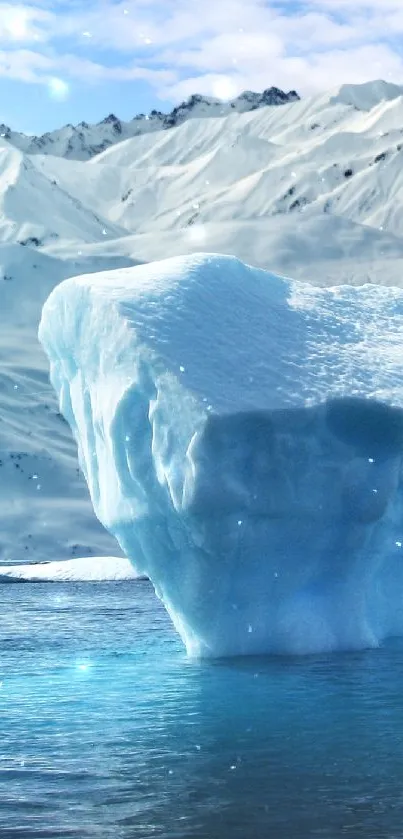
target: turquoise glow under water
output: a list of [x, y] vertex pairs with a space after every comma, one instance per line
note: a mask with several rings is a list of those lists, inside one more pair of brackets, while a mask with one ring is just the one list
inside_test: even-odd
[[1, 586], [0, 787], [0, 835], [3, 839], [62, 838], [133, 839], [299, 839], [348, 837], [372, 839], [401, 839], [403, 833], [403, 643], [396, 642], [381, 650], [364, 653], [292, 659], [242, 659], [201, 663], [187, 660], [180, 643], [148, 582], [121, 584], [22, 584]]

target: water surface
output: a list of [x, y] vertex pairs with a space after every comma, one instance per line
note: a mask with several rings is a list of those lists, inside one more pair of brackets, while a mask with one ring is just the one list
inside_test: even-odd
[[403, 839], [403, 642], [393, 642], [384, 649], [357, 654], [288, 659], [240, 659], [229, 661], [189, 662], [164, 611], [146, 582], [101, 584], [21, 584], [0, 586], [1, 607], [0, 616], [0, 839], [88, 839], [302, 839], [365, 839]]

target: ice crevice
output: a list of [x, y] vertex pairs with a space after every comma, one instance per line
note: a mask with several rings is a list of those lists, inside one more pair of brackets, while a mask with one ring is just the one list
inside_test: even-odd
[[371, 286], [324, 289], [299, 283], [250, 267], [231, 257], [204, 254], [67, 280], [52, 292], [43, 310], [39, 336], [49, 357], [52, 382], [59, 396], [60, 406], [73, 431], [96, 514], [115, 537], [140, 574], [147, 574], [167, 609], [190, 654], [206, 656], [271, 653], [304, 653], [376, 646], [389, 636], [403, 633], [403, 504], [402, 481], [403, 427], [403, 290]]

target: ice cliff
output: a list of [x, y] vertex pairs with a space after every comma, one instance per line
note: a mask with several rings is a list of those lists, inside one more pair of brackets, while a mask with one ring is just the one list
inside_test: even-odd
[[375, 646], [388, 636], [403, 633], [403, 499], [401, 478], [403, 446], [403, 289], [370, 286], [323, 289], [288, 280], [250, 267], [229, 256], [199, 255], [70, 279], [56, 287], [45, 304], [39, 334], [50, 361], [51, 380], [59, 396], [61, 410], [73, 429], [96, 515], [115, 536], [139, 573], [148, 575], [191, 654], [216, 656], [249, 653], [301, 653]]

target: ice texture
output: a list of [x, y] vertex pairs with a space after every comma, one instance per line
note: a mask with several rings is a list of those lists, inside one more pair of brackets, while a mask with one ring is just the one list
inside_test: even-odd
[[70, 279], [55, 288], [44, 307], [39, 335], [50, 361], [51, 380], [59, 396], [61, 410], [72, 427], [96, 514], [116, 538], [138, 573], [148, 575], [191, 655], [206, 656], [271, 653], [302, 653], [371, 647], [403, 631], [403, 500], [401, 479], [403, 442], [403, 290], [377, 286], [318, 288], [255, 269], [232, 257], [202, 254]]

